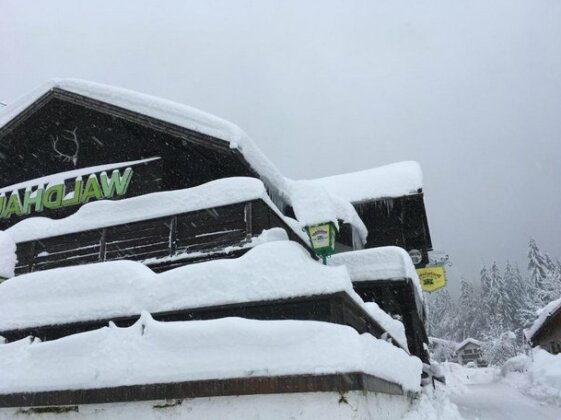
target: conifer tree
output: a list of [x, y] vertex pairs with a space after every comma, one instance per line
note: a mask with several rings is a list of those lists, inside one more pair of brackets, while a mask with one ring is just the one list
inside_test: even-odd
[[543, 282], [547, 274], [548, 268], [548, 263], [546, 257], [542, 253], [536, 244], [535, 240], [531, 239], [529, 243], [529, 248], [528, 257], [529, 261], [528, 265], [529, 277], [532, 287], [540, 291], [543, 287]]

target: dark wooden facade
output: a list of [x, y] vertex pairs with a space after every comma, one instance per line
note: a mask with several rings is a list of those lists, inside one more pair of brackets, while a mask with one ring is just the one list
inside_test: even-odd
[[[432, 244], [424, 202], [424, 197], [421, 193], [399, 197], [357, 202], [352, 204], [368, 229], [369, 234], [365, 248], [371, 248], [383, 246], [397, 246], [409, 251], [415, 249], [420, 251], [423, 259], [416, 267], [424, 267], [428, 262], [428, 252], [432, 250]], [[338, 240], [343, 245], [352, 249], [352, 230], [346, 225], [341, 231]]]
[[353, 282], [354, 289], [365, 302], [375, 302], [387, 313], [393, 316], [398, 316], [404, 324], [408, 345], [410, 352], [420, 358], [424, 363], [430, 363], [429, 354], [424, 344], [428, 345], [428, 338], [425, 327], [425, 315], [423, 305], [419, 302], [412, 280], [408, 278], [400, 280], [387, 280], [357, 281]]
[[[249, 249], [251, 240], [267, 229], [282, 228], [286, 231], [290, 239], [309, 249], [308, 244], [292, 231], [282, 218], [261, 199], [164, 217], [79, 232], [19, 243], [17, 247], [18, 264], [15, 271], [18, 274], [80, 264], [125, 259], [143, 262], [155, 271], [159, 272], [179, 266], [219, 258], [233, 258], [241, 255]], [[230, 247], [228, 253], [223, 250]]]
[[541, 326], [533, 335], [530, 339], [532, 346], [539, 346], [553, 354], [557, 354], [561, 353], [561, 305], [549, 315]]
[[[378, 338], [386, 331], [373, 319], [345, 292], [338, 293], [295, 297], [291, 298], [265, 301], [245, 302], [207, 307], [185, 308], [167, 312], [157, 312], [150, 314], [155, 320], [165, 322], [218, 319], [228, 317], [239, 317], [260, 320], [306, 320], [321, 321], [350, 326], [360, 333], [369, 333]], [[31, 336], [39, 338], [43, 341], [56, 339], [80, 332], [91, 331], [107, 326], [110, 321], [119, 327], [129, 327], [139, 320], [141, 314], [137, 315], [90, 320], [65, 324], [43, 325], [39, 319], [36, 326], [24, 329], [0, 331], [0, 335], [10, 342], [16, 341]]]
[[346, 392], [355, 391], [372, 392], [408, 396], [399, 385], [377, 377], [360, 372], [351, 372], [347, 373], [327, 374], [319, 375], [315, 374], [233, 378], [214, 380], [202, 380], [168, 383], [160, 383], [79, 390], [67, 390], [8, 394], [0, 396], [0, 407], [41, 407], [37, 409], [22, 410], [21, 414], [44, 414], [53, 413], [60, 414], [80, 411], [78, 405], [112, 403], [136, 401], [153, 401], [166, 400], [165, 405], [155, 405], [154, 408], [163, 408], [181, 404], [184, 399], [207, 397], [314, 392], [336, 392], [343, 396]]

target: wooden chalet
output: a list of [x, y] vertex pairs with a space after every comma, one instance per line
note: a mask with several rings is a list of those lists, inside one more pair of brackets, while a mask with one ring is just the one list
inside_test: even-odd
[[[16, 276], [51, 269], [105, 261], [131, 260], [143, 263], [157, 274], [201, 261], [241, 257], [255, 246], [263, 232], [279, 228], [316, 258], [303, 231], [302, 208], [285, 179], [241, 130], [228, 122], [178, 104], [88, 82], [67, 80], [51, 82], [0, 114], [0, 228], [17, 242]], [[339, 227], [333, 265], [352, 264], [352, 253], [372, 251], [379, 246], [398, 246], [403, 270], [397, 277], [381, 273], [353, 277], [353, 286], [364, 301], [375, 301], [385, 311], [404, 321], [409, 352], [429, 364], [423, 302], [414, 269], [405, 252], [421, 252], [416, 267], [425, 267], [432, 246], [423, 199], [420, 171], [412, 162], [376, 170], [310, 181], [311, 191], [349, 203], [350, 213], [333, 215]], [[212, 319], [230, 316], [269, 320], [282, 319], [315, 320], [345, 325], [381, 338], [385, 330], [343, 292], [318, 296], [298, 296], [272, 301], [252, 301], [152, 313], [157, 321]], [[9, 342], [31, 335], [47, 340], [96, 329], [111, 322], [124, 327], [135, 323], [141, 314], [124, 315], [50, 325], [40, 324], [0, 331]], [[232, 395], [242, 387], [250, 394], [266, 388], [268, 393], [313, 388], [314, 378], [287, 379], [285, 384], [282, 379], [265, 384], [232, 382]], [[171, 398], [222, 395], [216, 384], [183, 385], [170, 390]], [[77, 403], [70, 392], [53, 395], [35, 395], [38, 406]], [[356, 389], [383, 388], [391, 385], [358, 376], [342, 388]], [[0, 406], [33, 405], [29, 395], [0, 396]], [[336, 375], [325, 383], [317, 382], [317, 389], [338, 389], [342, 379]], [[357, 177], [370, 180], [365, 190], [349, 192]], [[104, 389], [85, 399], [83, 392], [79, 403], [104, 401]], [[149, 391], [147, 386], [133, 392], [164, 396], [161, 386]], [[122, 401], [133, 397], [124, 388]]]
[[545, 350], [552, 354], [557, 354], [561, 353], [561, 299], [552, 302], [542, 309], [538, 318], [527, 332], [527, 336], [532, 346], [539, 346]]

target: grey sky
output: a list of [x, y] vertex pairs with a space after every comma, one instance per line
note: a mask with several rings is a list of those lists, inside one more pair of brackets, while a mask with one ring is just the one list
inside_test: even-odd
[[483, 263], [513, 259], [525, 269], [527, 242], [531, 235], [555, 257], [561, 257], [561, 4], [558, 0], [326, 1], [88, 1], [0, 1], [0, 100], [11, 102], [50, 77], [76, 77], [124, 87], [182, 102], [231, 120], [245, 129], [285, 175], [295, 178], [310, 178], [368, 168], [402, 160], [416, 159], [423, 166], [429, 221], [435, 247], [448, 251], [454, 262], [450, 275], [475, 277]]

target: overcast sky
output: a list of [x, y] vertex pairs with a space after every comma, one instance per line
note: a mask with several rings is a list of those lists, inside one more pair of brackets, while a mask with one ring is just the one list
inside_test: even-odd
[[423, 168], [429, 223], [435, 248], [447, 251], [453, 261], [452, 277], [476, 278], [481, 265], [511, 259], [525, 268], [528, 239], [532, 237], [555, 257], [561, 257], [561, 4], [559, 0], [325, 1], [138, 1], [0, 1], [0, 101], [11, 102], [51, 77], [74, 77], [115, 85], [178, 101], [226, 118], [242, 127], [287, 177], [312, 178], [374, 167], [402, 160], [417, 160]]

